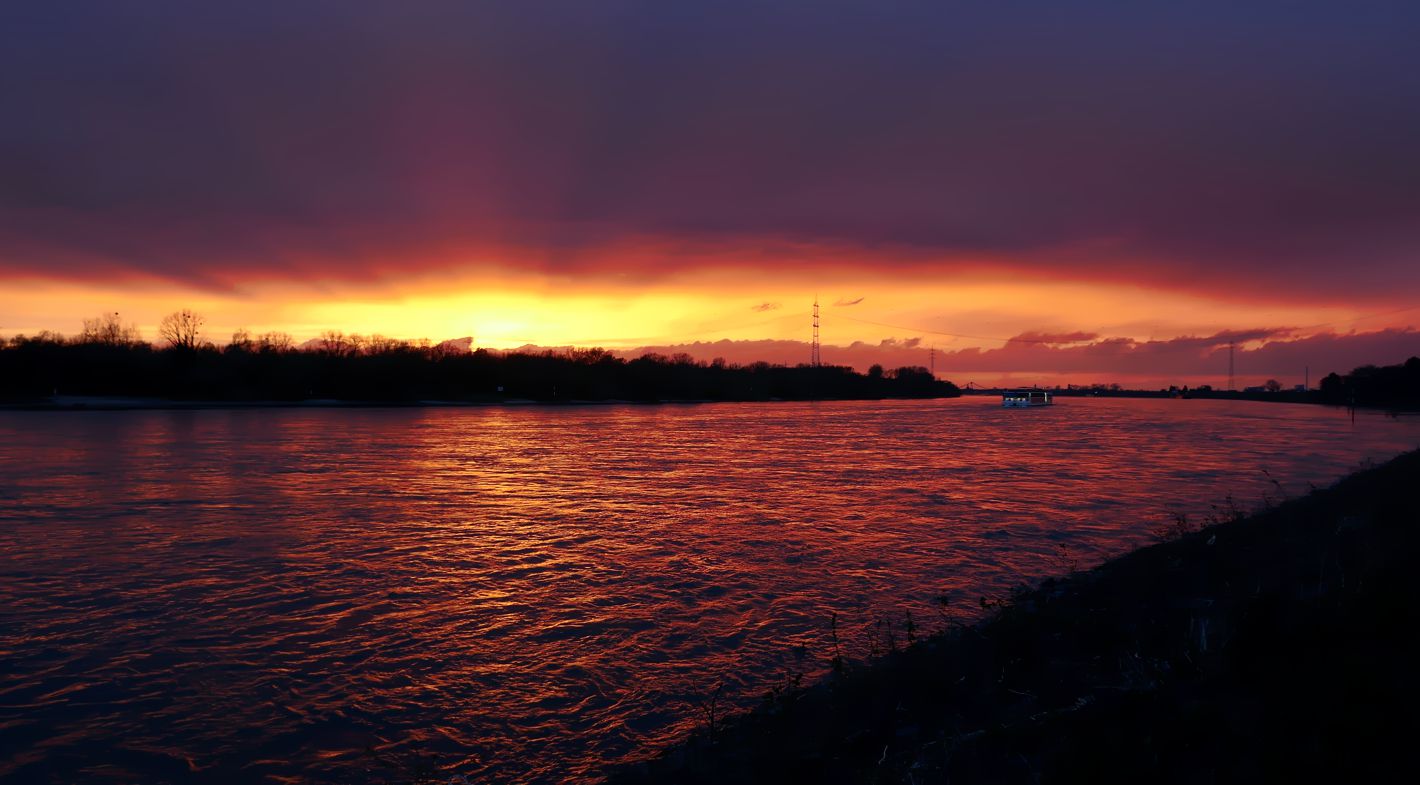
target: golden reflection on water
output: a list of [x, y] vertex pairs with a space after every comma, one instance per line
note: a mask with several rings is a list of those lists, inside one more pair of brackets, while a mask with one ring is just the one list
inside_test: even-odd
[[1201, 516], [1228, 494], [1249, 506], [1278, 491], [1263, 470], [1293, 494], [1420, 443], [1420, 423], [1304, 406], [1196, 401], [1068, 399], [1052, 409], [1005, 411], [989, 398], [950, 401], [543, 408], [0, 413], [0, 753], [0, 777], [16, 781], [295, 781], [308, 774], [339, 782], [383, 777], [427, 756], [452, 773], [517, 781], [590, 778], [606, 764], [642, 757], [697, 723], [696, 703], [723, 681], [729, 701], [747, 706], [775, 679], [825, 671], [829, 618], [837, 613], [850, 655], [866, 655], [877, 619], [940, 624], [939, 594], [959, 621], [979, 611], [979, 597], [1147, 542], [1151, 528], [1176, 510]]

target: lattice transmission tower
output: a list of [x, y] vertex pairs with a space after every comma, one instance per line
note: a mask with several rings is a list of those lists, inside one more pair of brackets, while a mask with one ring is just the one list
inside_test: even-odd
[[816, 294], [813, 304], [812, 329], [811, 365], [818, 368], [821, 364], [820, 347], [820, 319], [819, 302]]

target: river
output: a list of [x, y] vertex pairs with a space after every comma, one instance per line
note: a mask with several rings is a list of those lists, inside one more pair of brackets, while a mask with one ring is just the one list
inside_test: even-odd
[[967, 396], [956, 400], [633, 406], [54, 412], [0, 412], [0, 780], [7, 782], [394, 782], [424, 771], [514, 782], [591, 779], [609, 765], [646, 756], [703, 721], [698, 705], [723, 683], [720, 707], [753, 705], [771, 686], [824, 673], [835, 613], [844, 653], [856, 658], [906, 638], [909, 612], [917, 634], [980, 614], [981, 598], [1146, 544], [1177, 513], [1196, 521], [1292, 496], [1420, 444], [1420, 420], [1314, 406], [1202, 400], [1073, 399], [1045, 409], [1002, 410], [996, 400]]

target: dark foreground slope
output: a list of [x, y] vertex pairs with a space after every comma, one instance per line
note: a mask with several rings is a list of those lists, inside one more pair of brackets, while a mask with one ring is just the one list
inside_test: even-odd
[[1420, 561], [1420, 452], [1414, 452], [1275, 509], [1192, 533], [1018, 596], [992, 620], [912, 647], [711, 732], [707, 730], [659, 759], [615, 774], [613, 782], [1105, 782], [1412, 781], [1420, 766], [1415, 740], [1420, 661], [1409, 637], [1417, 631]]

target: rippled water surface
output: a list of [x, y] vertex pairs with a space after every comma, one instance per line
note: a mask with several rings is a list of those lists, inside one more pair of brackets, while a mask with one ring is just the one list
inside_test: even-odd
[[1151, 529], [1179, 510], [1201, 518], [1230, 494], [1241, 507], [1331, 481], [1368, 460], [1380, 460], [1420, 444], [1420, 421], [1317, 407], [1239, 402], [1069, 399], [1051, 409], [1007, 411], [988, 398], [945, 401], [534, 408], [0, 413], [0, 778], [8, 782], [359, 782], [398, 779], [432, 763], [442, 772], [515, 782], [592, 778], [608, 764], [644, 756], [698, 723], [696, 703], [723, 681], [728, 700], [745, 705], [786, 673], [822, 673], [830, 614], [837, 613], [851, 654], [865, 654], [874, 620], [913, 614], [923, 628], [939, 620], [932, 598], [947, 591], [958, 614], [1017, 582], [1100, 560], [1151, 540]]

